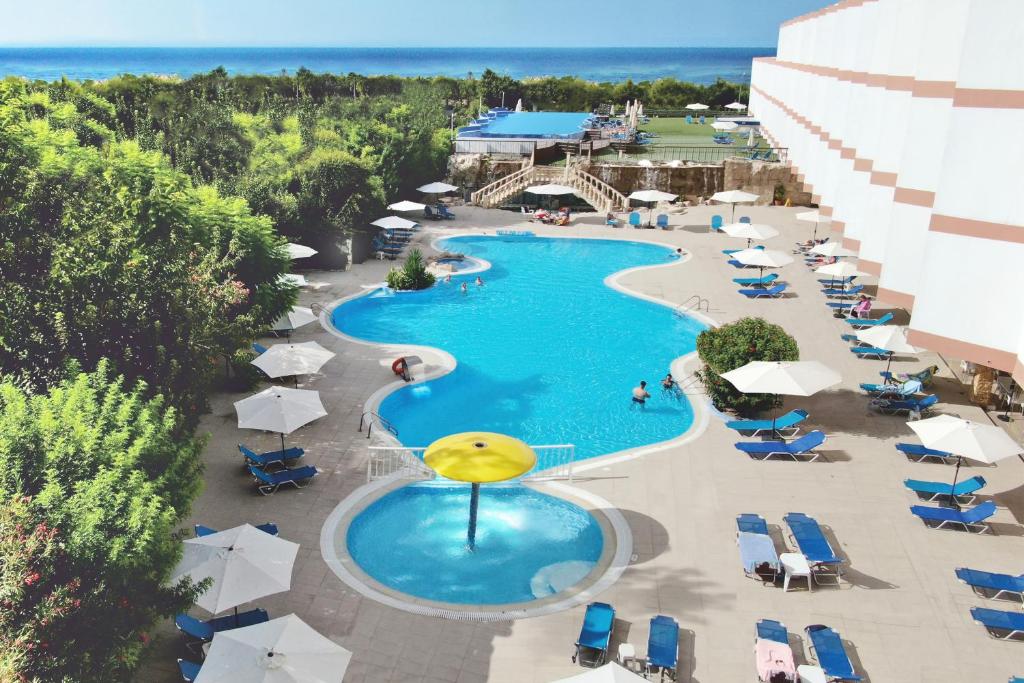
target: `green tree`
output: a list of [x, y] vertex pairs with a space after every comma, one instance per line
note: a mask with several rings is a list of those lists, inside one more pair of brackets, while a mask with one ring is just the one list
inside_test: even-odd
[[776, 397], [768, 394], [743, 394], [720, 375], [754, 361], [794, 361], [799, 359], [799, 348], [794, 338], [787, 334], [783, 328], [759, 318], [748, 317], [716, 328], [709, 328], [698, 336], [696, 345], [698, 354], [704, 366], [696, 373], [718, 410], [733, 410], [745, 416], [772, 407]]
[[75, 682], [127, 680], [154, 622], [187, 608], [195, 598], [195, 585], [166, 585], [181, 549], [173, 533], [199, 489], [199, 440], [186, 436], [179, 416], [160, 397], [150, 398], [144, 384], [127, 390], [121, 378], [112, 377], [105, 362], [94, 373], [75, 376], [40, 396], [26, 392], [8, 379], [0, 381], [0, 547], [0, 679]]

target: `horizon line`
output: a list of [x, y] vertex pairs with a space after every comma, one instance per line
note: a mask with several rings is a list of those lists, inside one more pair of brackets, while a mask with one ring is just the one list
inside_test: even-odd
[[657, 45], [638, 47], [621, 46], [605, 47], [575, 46], [469, 45], [454, 45], [450, 46], [430, 45], [301, 45], [275, 44], [125, 44], [113, 43], [109, 44], [99, 43], [83, 44], [15, 43], [0, 46], [0, 50], [19, 49], [92, 49], [96, 48], [117, 49], [303, 49], [436, 49], [440, 50], [453, 49], [527, 50], [532, 49], [571, 50], [634, 51], [638, 50], [667, 49], [777, 49], [777, 46], [745, 45], [717, 46], [713, 45]]

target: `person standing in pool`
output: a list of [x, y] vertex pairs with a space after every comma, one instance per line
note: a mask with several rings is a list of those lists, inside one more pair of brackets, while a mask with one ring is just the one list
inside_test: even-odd
[[477, 287], [482, 287], [484, 284], [484, 282], [480, 276], [477, 276], [475, 283]]
[[646, 400], [652, 396], [646, 390], [647, 381], [641, 381], [639, 385], [632, 390], [632, 402], [631, 407], [639, 406], [641, 409], [645, 408]]
[[462, 294], [467, 294], [468, 292], [468, 287], [466, 282], [462, 282], [461, 287], [460, 285], [460, 290]]

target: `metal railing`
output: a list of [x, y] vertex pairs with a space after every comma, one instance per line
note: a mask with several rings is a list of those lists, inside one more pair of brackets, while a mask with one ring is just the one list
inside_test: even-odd
[[[367, 464], [367, 483], [387, 477], [420, 481], [442, 479], [423, 463], [424, 447], [384, 446], [370, 446]], [[559, 479], [573, 482], [573, 467], [575, 460], [575, 446], [570, 444], [531, 446], [537, 455], [537, 462], [535, 467], [518, 479], [522, 481], [545, 481]]]
[[[718, 163], [730, 158], [750, 158], [756, 153], [758, 160], [765, 161], [785, 162], [788, 157], [788, 148], [778, 147], [747, 148], [741, 144], [729, 145], [696, 146], [684, 145], [612, 145], [613, 149], [618, 149], [620, 158], [627, 160], [641, 160], [688, 161], [700, 163]], [[606, 153], [593, 158], [596, 161], [608, 161], [616, 155], [610, 153]]]
[[677, 313], [681, 314], [695, 309], [699, 312], [703, 306], [706, 312], [710, 312], [710, 303], [708, 299], [695, 294], [690, 297], [682, 304], [675, 309]]
[[358, 431], [362, 433], [364, 424], [367, 426], [366, 434], [366, 438], [369, 439], [371, 435], [373, 427], [375, 423], [397, 437], [399, 432], [390, 422], [375, 412], [367, 411], [361, 414]]

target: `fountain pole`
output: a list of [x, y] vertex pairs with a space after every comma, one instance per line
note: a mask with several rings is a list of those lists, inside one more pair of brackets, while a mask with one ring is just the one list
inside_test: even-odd
[[475, 551], [475, 539], [477, 523], [480, 487], [480, 483], [473, 483], [470, 502], [470, 509], [468, 530], [467, 535], [468, 543], [470, 551]]

